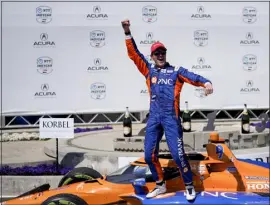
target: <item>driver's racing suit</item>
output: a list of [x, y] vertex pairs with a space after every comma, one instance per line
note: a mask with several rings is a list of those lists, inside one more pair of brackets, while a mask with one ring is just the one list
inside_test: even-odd
[[157, 182], [163, 181], [163, 172], [157, 157], [159, 149], [159, 144], [165, 130], [166, 140], [172, 156], [174, 160], [179, 167], [185, 184], [192, 184], [192, 173], [184, 151], [183, 136], [181, 121], [179, 114], [179, 107], [180, 93], [184, 82], [197, 86], [205, 87], [204, 84], [210, 81], [201, 76], [188, 71], [182, 67], [175, 67], [167, 63], [163, 69], [159, 69], [153, 64], [149, 63], [139, 51], [133, 38], [131, 35], [126, 35], [126, 44], [129, 58], [133, 60], [139, 71], [145, 76], [150, 96], [150, 111], [149, 118], [147, 122], [144, 150], [145, 150], [145, 160], [151, 171], [154, 180]]

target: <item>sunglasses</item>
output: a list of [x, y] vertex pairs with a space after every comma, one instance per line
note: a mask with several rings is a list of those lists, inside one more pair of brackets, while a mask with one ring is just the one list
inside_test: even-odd
[[159, 52], [154, 52], [153, 55], [157, 56], [162, 55], [166, 55], [166, 51], [157, 51]]

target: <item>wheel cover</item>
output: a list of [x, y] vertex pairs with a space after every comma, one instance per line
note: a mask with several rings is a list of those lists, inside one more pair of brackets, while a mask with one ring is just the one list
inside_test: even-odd
[[53, 202], [51, 202], [47, 205], [80, 205], [78, 204], [77, 204], [68, 200], [64, 200], [63, 199]]
[[88, 175], [82, 174], [76, 174], [78, 175], [74, 175], [74, 177], [70, 177], [66, 179], [63, 183], [63, 185], [66, 185], [73, 181], [73, 180], [77, 178], [77, 179], [81, 179], [90, 180], [94, 179], [94, 178]]

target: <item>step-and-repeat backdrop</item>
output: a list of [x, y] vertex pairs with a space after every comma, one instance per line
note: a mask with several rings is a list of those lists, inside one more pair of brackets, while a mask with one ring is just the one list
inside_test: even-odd
[[126, 18], [130, 19], [132, 33], [139, 49], [149, 61], [150, 47], [153, 42], [160, 41], [164, 43], [168, 49], [167, 59], [172, 65], [181, 66], [210, 79], [214, 86], [214, 95], [205, 97], [201, 88], [185, 84], [181, 94], [181, 108], [187, 100], [191, 109], [219, 109], [242, 108], [245, 102], [249, 108], [269, 108], [269, 3], [263, 2], [165, 2], [46, 2], [3, 2], [2, 7], [2, 98], [4, 114], [18, 113], [22, 114], [80, 112], [109, 112], [124, 111], [127, 105], [132, 111], [149, 110], [149, 97], [144, 77], [140, 74], [133, 62], [128, 58], [124, 35], [121, 25], [121, 21]]

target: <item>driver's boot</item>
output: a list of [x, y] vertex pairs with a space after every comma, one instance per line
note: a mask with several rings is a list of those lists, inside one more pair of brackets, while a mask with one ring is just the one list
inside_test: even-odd
[[160, 183], [157, 183], [155, 188], [150, 192], [146, 195], [146, 198], [152, 198], [158, 196], [158, 195], [166, 193], [166, 191], [167, 191], [165, 182], [164, 181]]
[[189, 184], [191, 185], [186, 185], [186, 199], [189, 201], [193, 201], [196, 197], [196, 192], [194, 187], [193, 184]]

